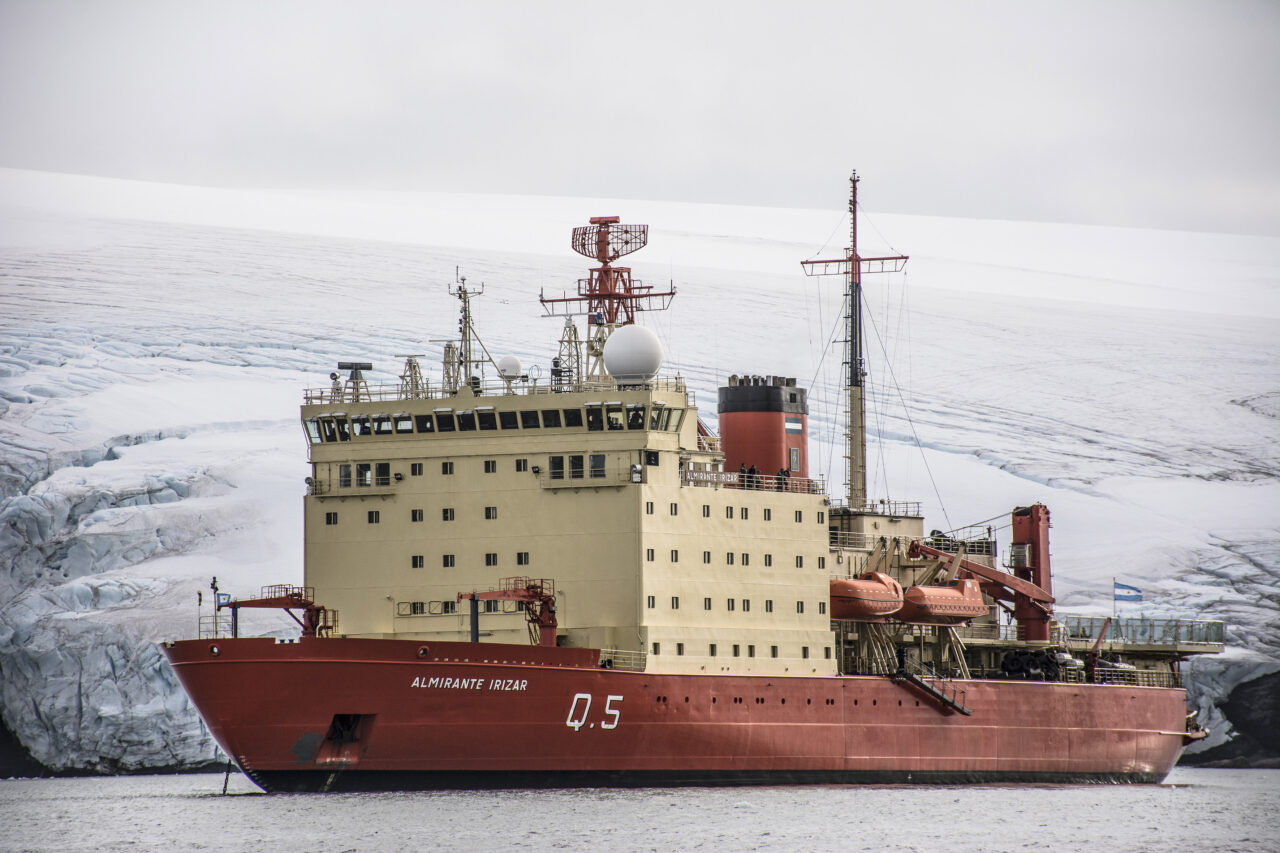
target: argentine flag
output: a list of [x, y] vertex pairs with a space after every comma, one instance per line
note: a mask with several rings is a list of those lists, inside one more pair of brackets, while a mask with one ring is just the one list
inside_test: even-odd
[[1142, 594], [1140, 589], [1113, 581], [1114, 589], [1114, 600], [1119, 601], [1142, 601]]

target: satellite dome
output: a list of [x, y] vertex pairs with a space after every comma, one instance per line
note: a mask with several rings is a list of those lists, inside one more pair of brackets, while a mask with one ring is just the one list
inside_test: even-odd
[[498, 360], [497, 367], [500, 374], [507, 379], [511, 379], [518, 378], [522, 373], [522, 364], [519, 358], [513, 355], [507, 355]]
[[637, 325], [626, 325], [614, 331], [605, 343], [603, 354], [606, 371], [620, 384], [641, 384], [653, 378], [660, 368], [663, 354], [662, 347], [656, 335], [648, 329]]

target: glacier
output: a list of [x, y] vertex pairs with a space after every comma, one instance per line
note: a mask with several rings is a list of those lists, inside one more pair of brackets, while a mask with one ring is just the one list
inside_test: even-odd
[[[715, 389], [731, 373], [791, 374], [810, 388], [812, 459], [840, 493], [839, 284], [804, 278], [798, 261], [839, 252], [848, 229], [839, 212], [619, 200], [424, 193], [222, 190], [0, 169], [0, 718], [31, 757], [52, 771], [127, 772], [225, 762], [155, 645], [194, 634], [211, 576], [233, 595], [251, 595], [268, 583], [300, 583], [306, 447], [297, 414], [301, 388], [321, 386], [338, 360], [371, 360], [374, 381], [396, 382], [404, 352], [421, 352], [438, 379], [439, 339], [453, 334], [457, 313], [446, 288], [458, 271], [487, 286], [475, 309], [489, 351], [548, 368], [562, 320], [537, 320], [539, 291], [573, 290], [589, 264], [568, 249], [569, 230], [597, 214], [650, 223], [650, 244], [630, 260], [639, 279], [676, 285], [672, 310], [642, 318], [665, 345], [665, 372], [682, 374], [703, 404], [702, 417], [713, 428]], [[1190, 664], [1191, 698], [1212, 730], [1206, 748], [1238, 740], [1224, 709], [1233, 687], [1280, 671], [1280, 238], [868, 213], [859, 228], [865, 255], [876, 240], [913, 256], [904, 274], [867, 282], [869, 485], [874, 496], [923, 501], [929, 527], [953, 529], [1040, 499], [1053, 510], [1055, 587], [1061, 613], [1110, 614], [1112, 577], [1143, 588], [1145, 601], [1120, 615], [1222, 619], [1229, 650]], [[282, 613], [250, 612], [243, 630], [289, 637], [297, 628]]]

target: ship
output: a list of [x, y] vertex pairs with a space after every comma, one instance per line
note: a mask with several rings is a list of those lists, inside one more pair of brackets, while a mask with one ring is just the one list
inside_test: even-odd
[[[671, 305], [676, 288], [646, 285], [617, 261], [647, 244], [648, 227], [601, 215], [572, 230], [571, 247], [597, 264], [571, 289], [538, 295], [544, 314], [564, 321], [548, 370], [490, 354], [478, 331], [473, 301], [484, 292], [459, 274], [448, 289], [459, 301], [459, 335], [443, 343], [438, 380], [407, 354], [398, 382], [370, 383], [371, 362], [341, 362], [325, 384], [304, 391], [300, 417], [311, 463], [304, 499], [304, 582], [234, 599], [216, 589], [213, 615], [201, 614], [197, 637], [162, 644], [173, 670], [220, 747], [250, 779], [267, 791], [878, 783], [1158, 783], [1201, 731], [1188, 713], [1181, 666], [1190, 656], [1222, 650], [1222, 623], [1055, 616], [1046, 505], [1013, 507], [1006, 523], [926, 533], [920, 502], [870, 498], [867, 491], [862, 278], [904, 269], [906, 256], [864, 257], [857, 248], [858, 176], [850, 178], [850, 244], [840, 257], [802, 261], [805, 274], [838, 276], [844, 287], [842, 393], [847, 395], [846, 493], [835, 499], [810, 471], [807, 391], [791, 377], [741, 372], [717, 389], [715, 430], [701, 417], [695, 393], [683, 377], [663, 375], [661, 342], [636, 318]], [[240, 636], [240, 614], [246, 608], [282, 608], [299, 623], [298, 636]]]

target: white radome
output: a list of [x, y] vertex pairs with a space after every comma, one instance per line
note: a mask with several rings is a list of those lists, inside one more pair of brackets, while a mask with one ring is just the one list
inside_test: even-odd
[[519, 358], [513, 355], [507, 355], [500, 358], [497, 363], [498, 370], [503, 377], [509, 379], [517, 378], [522, 375], [522, 364]]
[[647, 382], [656, 375], [662, 363], [663, 351], [657, 336], [649, 329], [635, 325], [626, 325], [612, 332], [605, 344], [603, 354], [606, 371], [620, 384], [635, 384]]

